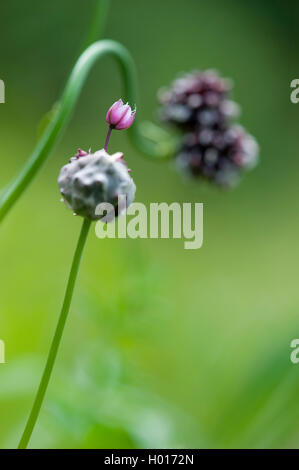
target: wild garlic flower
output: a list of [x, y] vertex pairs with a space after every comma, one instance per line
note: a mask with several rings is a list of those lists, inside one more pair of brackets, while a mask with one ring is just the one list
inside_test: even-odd
[[233, 120], [239, 115], [239, 107], [230, 97], [232, 82], [221, 77], [213, 70], [206, 71], [195, 71], [184, 75], [174, 81], [168, 89], [159, 92], [158, 98], [162, 106], [160, 113], [162, 120], [175, 125], [182, 134], [182, 143], [175, 158], [178, 168], [191, 176], [205, 179], [222, 187], [232, 187], [239, 181], [244, 170], [248, 170], [254, 167], [258, 160], [258, 146], [254, 138], [250, 135], [240, 126], [234, 125]]
[[[79, 149], [77, 154], [61, 169], [58, 180], [58, 184], [66, 206], [76, 214], [91, 220], [99, 220], [103, 215], [98, 215], [96, 209], [99, 204], [104, 203], [112, 204], [115, 209], [116, 216], [120, 215], [120, 213], [134, 201], [136, 186], [123, 159], [123, 154], [119, 152], [112, 155], [110, 155], [103, 149], [93, 153], [88, 153]], [[118, 208], [118, 201], [121, 196], [125, 196], [126, 207]]]
[[173, 81], [169, 88], [160, 90], [157, 97], [162, 105], [160, 112], [163, 121], [176, 125], [176, 127], [184, 131], [191, 129], [198, 125], [214, 129], [221, 128], [228, 118], [237, 117], [239, 109], [237, 104], [231, 100], [230, 93], [232, 86], [231, 81], [220, 77], [216, 71], [211, 70], [205, 71], [195, 71], [184, 75]]
[[109, 109], [106, 116], [106, 121], [109, 126], [113, 129], [118, 130], [123, 130], [128, 129], [132, 125], [135, 118], [136, 113], [136, 109], [132, 111], [132, 109], [128, 103], [124, 104], [122, 100], [120, 99], [114, 103]]

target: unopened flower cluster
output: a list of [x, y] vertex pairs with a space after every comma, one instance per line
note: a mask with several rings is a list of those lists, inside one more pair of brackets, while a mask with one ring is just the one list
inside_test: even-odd
[[239, 106], [231, 98], [232, 82], [220, 77], [217, 72], [209, 70], [207, 71], [196, 71], [182, 76], [174, 81], [168, 90], [160, 90], [158, 97], [162, 106], [160, 112], [162, 120], [171, 124], [181, 131], [183, 135], [180, 149], [176, 157], [176, 162], [178, 166], [190, 175], [204, 178], [223, 187], [230, 187], [237, 183], [243, 171], [252, 168], [257, 163], [258, 146], [254, 138], [250, 135], [240, 126], [233, 123], [235, 118], [239, 115]]
[[118, 204], [119, 198], [122, 196], [126, 203], [126, 208], [133, 202], [135, 195], [136, 187], [133, 180], [123, 159], [123, 153], [117, 153], [110, 155], [103, 149], [93, 153], [88, 153], [79, 149], [78, 153], [61, 169], [58, 180], [59, 188], [66, 206], [76, 214], [91, 220], [96, 220], [102, 218], [103, 214], [97, 212], [98, 205], [102, 203], [110, 203], [115, 209], [115, 216], [120, 215]]

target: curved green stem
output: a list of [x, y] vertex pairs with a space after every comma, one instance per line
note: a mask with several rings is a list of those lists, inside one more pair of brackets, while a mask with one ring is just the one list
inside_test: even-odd
[[102, 35], [107, 18], [110, 4], [110, 0], [96, 0], [96, 6], [92, 16], [91, 22], [89, 28], [84, 44], [79, 52], [81, 53], [91, 44], [99, 37]]
[[[69, 120], [82, 88], [88, 74], [91, 68], [97, 60], [105, 56], [109, 55], [115, 58], [120, 68], [123, 80], [125, 98], [133, 104], [137, 103], [137, 79], [134, 61], [126, 48], [118, 42], [111, 40], [102, 40], [94, 43], [86, 49], [77, 61], [68, 80], [60, 102], [52, 120], [40, 138], [34, 151], [16, 179], [12, 182], [0, 200], [0, 222], [30, 183], [46, 159]], [[135, 122], [130, 131], [131, 138], [138, 150], [148, 156], [156, 158], [167, 158], [174, 152], [173, 141], [170, 140], [158, 143], [152, 141], [145, 137], [138, 122]]]
[[49, 353], [47, 361], [39, 387], [34, 403], [21, 439], [18, 448], [24, 450], [27, 446], [38, 418], [39, 414], [47, 389], [55, 362], [64, 329], [68, 314], [81, 259], [83, 251], [88, 234], [91, 223], [91, 221], [84, 219], [74, 256], [68, 281], [63, 304], [58, 322], [54, 336]]

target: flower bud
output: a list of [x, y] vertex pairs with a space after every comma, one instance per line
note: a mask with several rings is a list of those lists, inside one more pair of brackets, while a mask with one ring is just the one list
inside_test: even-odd
[[108, 125], [114, 129], [118, 130], [122, 130], [127, 129], [131, 126], [135, 118], [136, 110], [132, 111], [132, 109], [128, 103], [124, 104], [122, 100], [120, 99], [114, 103], [109, 109], [106, 116], [106, 121]]
[[83, 150], [79, 148], [78, 149], [77, 154], [76, 154], [72, 157], [71, 157], [70, 161], [76, 160], [81, 157], [86, 156], [89, 154]]
[[[114, 207], [116, 216], [120, 215], [123, 210], [133, 202], [135, 195], [136, 187], [123, 160], [123, 154], [119, 152], [110, 156], [103, 148], [93, 154], [80, 151], [81, 155], [72, 158], [70, 162], [61, 168], [58, 180], [58, 184], [66, 206], [76, 214], [91, 220], [97, 220], [103, 218], [102, 215], [97, 215], [96, 210], [97, 206], [102, 203], [109, 203]], [[125, 201], [125, 207], [118, 207], [119, 198]]]

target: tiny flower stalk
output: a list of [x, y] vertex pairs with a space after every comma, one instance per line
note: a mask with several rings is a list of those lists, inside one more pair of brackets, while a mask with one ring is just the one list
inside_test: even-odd
[[97, 220], [101, 217], [96, 213], [96, 208], [102, 203], [108, 203], [114, 206], [118, 203], [118, 197], [121, 196], [125, 198], [127, 202], [127, 206], [133, 202], [135, 195], [136, 187], [133, 180], [123, 159], [123, 155], [120, 151], [112, 155], [108, 154], [104, 148], [100, 150], [77, 158], [72, 158], [70, 162], [61, 169], [58, 180], [59, 187], [65, 203], [67, 207], [72, 210], [74, 214], [93, 220]]
[[[62, 307], [48, 357], [38, 390], [26, 425], [18, 447], [20, 449], [27, 448], [41, 409], [49, 383], [56, 359], [69, 311], [82, 255], [92, 221], [100, 219], [106, 223], [111, 222], [115, 216], [119, 216], [134, 200], [136, 188], [135, 184], [123, 159], [123, 155], [120, 151], [110, 156], [107, 151], [108, 143], [106, 139], [105, 148], [93, 153], [88, 153], [80, 149], [60, 171], [58, 182], [59, 188], [67, 208], [72, 210], [75, 214], [83, 217], [82, 227], [73, 259]], [[115, 210], [112, 217], [107, 214], [103, 215], [98, 213], [97, 206], [103, 203], [112, 204]], [[118, 207], [118, 202], [121, 197], [125, 198], [126, 204], [123, 208]]]

